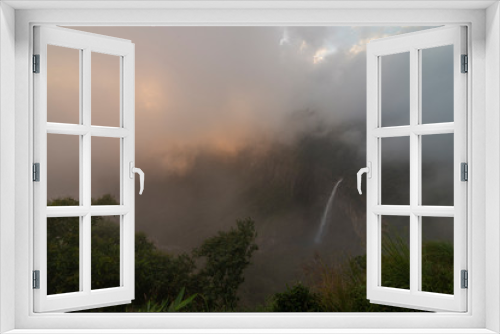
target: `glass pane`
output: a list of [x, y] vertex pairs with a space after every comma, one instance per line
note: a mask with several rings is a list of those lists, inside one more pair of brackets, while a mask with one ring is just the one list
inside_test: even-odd
[[454, 164], [454, 134], [440, 134], [438, 135], [427, 135], [421, 137], [422, 145], [421, 158], [422, 156], [422, 205], [429, 205], [450, 206], [454, 206], [454, 174], [453, 170]]
[[92, 137], [91, 142], [92, 160], [91, 164], [92, 176], [91, 186], [92, 196], [92, 205], [120, 205], [120, 143], [121, 139], [117, 138], [96, 137]]
[[91, 289], [98, 289], [116, 287], [120, 287], [120, 216], [93, 216], [91, 219]]
[[80, 178], [79, 173], [79, 136], [55, 134], [47, 134], [47, 205], [52, 206], [70, 206], [79, 205], [79, 182]]
[[422, 82], [421, 86], [422, 92], [422, 123], [453, 122], [454, 118], [453, 110], [454, 106], [454, 97], [453, 92], [454, 86], [453, 63], [453, 45], [452, 45], [421, 50]]
[[422, 217], [422, 291], [450, 294], [453, 294], [453, 285], [454, 281], [453, 276], [454, 272], [453, 235], [453, 218], [447, 217]]
[[80, 50], [50, 45], [47, 45], [47, 122], [54, 122], [79, 124], [80, 120]]
[[410, 235], [409, 228], [410, 218], [407, 216], [382, 216], [382, 274], [382, 278], [381, 285], [385, 287], [389, 287], [405, 289], [409, 289], [410, 285]]
[[57, 218], [47, 218], [47, 291], [48, 295], [55, 294], [73, 292], [79, 291], [79, 237], [80, 217], [59, 217]]
[[91, 99], [92, 114], [91, 117], [93, 125], [120, 127], [120, 57], [93, 52], [91, 57], [92, 61], [91, 70], [92, 76]]
[[410, 197], [410, 161], [409, 146], [410, 144], [409, 137], [391, 137], [391, 138], [381, 138], [381, 195], [382, 197], [381, 204], [386, 205], [409, 205]]
[[381, 56], [381, 127], [409, 125], [410, 105], [410, 67], [409, 63], [410, 57], [409, 52], [385, 56]]

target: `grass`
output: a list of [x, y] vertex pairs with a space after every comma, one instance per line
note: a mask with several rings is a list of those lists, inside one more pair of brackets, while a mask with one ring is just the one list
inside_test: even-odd
[[[313, 262], [305, 268], [311, 290], [320, 297], [321, 311], [326, 312], [414, 312], [415, 310], [372, 304], [366, 299], [366, 256], [343, 256], [342, 261], [335, 261], [336, 264], [328, 264], [317, 254]], [[453, 294], [453, 246], [450, 242], [440, 241], [427, 241], [422, 244], [422, 291]], [[391, 233], [391, 235], [384, 235], [382, 247], [382, 286], [409, 289], [409, 276], [410, 260], [408, 243], [398, 234]]]

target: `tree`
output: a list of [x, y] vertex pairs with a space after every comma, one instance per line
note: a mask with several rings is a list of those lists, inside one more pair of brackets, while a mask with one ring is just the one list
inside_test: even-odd
[[135, 296], [134, 305], [140, 305], [147, 302], [152, 299], [157, 301], [172, 300], [176, 298], [181, 290], [185, 288], [188, 295], [194, 294], [198, 288], [193, 276], [193, 272], [195, 268], [195, 264], [192, 258], [186, 254], [181, 254], [176, 256], [165, 253], [158, 249], [152, 242], [148, 240], [145, 234], [141, 232], [136, 232], [135, 243]]
[[237, 291], [240, 284], [244, 282], [243, 270], [250, 264], [252, 253], [258, 249], [255, 242], [256, 236], [254, 221], [250, 219], [237, 221], [237, 228], [232, 228], [227, 232], [220, 232], [215, 236], [208, 239], [203, 242], [202, 246], [193, 251], [193, 255], [198, 258], [202, 258], [206, 259], [206, 263], [197, 276], [200, 283], [201, 290], [209, 311], [229, 311], [234, 310], [238, 302]]
[[[79, 291], [80, 231], [80, 219], [76, 217], [47, 218], [47, 280], [48, 294], [54, 294]], [[91, 220], [91, 241], [92, 289], [115, 287], [120, 286], [120, 224], [112, 217], [102, 216], [93, 216]], [[70, 197], [54, 199], [48, 202], [47, 206], [79, 206], [78, 201]], [[110, 195], [105, 195], [91, 202], [95, 205], [118, 205], [117, 201]]]
[[276, 293], [273, 298], [273, 305], [272, 312], [312, 312], [321, 311], [320, 303], [320, 299], [319, 295], [310, 291], [309, 287], [305, 286], [299, 282], [291, 288], [287, 287], [287, 291], [280, 293]]
[[55, 218], [47, 218], [47, 294], [55, 294], [79, 291], [79, 217], [57, 217]]
[[120, 287], [120, 218], [116, 216], [93, 216], [91, 219], [91, 288], [96, 289]]
[[[110, 311], [109, 312], [151, 310], [161, 311], [166, 307], [152, 307], [151, 305], [167, 305], [166, 301], [178, 301], [168, 309], [176, 311], [232, 310], [236, 307], [238, 286], [244, 281], [243, 270], [249, 265], [252, 254], [257, 248], [255, 242], [256, 234], [253, 220], [237, 221], [237, 227], [227, 232], [220, 232], [215, 236], [206, 240], [199, 249], [193, 250], [193, 255], [187, 254], [174, 255], [163, 252], [141, 232], [135, 232], [135, 299], [132, 304], [96, 309], [95, 312]], [[80, 219], [76, 217], [62, 217], [47, 219], [48, 293], [53, 294], [79, 291], [79, 247]], [[120, 230], [119, 217], [107, 216], [93, 216], [91, 220], [91, 243], [92, 289], [115, 287], [120, 285]], [[78, 201], [68, 197], [55, 199], [48, 202], [48, 206], [58, 206], [79, 205]], [[110, 194], [92, 200], [92, 205], [117, 205], [117, 202]], [[206, 264], [197, 272], [195, 258], [207, 258]], [[186, 302], [182, 299], [185, 293], [188, 297]]]

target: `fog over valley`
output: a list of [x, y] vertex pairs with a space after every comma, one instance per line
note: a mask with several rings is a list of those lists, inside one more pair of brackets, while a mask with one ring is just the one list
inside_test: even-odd
[[[136, 165], [146, 173], [144, 195], [136, 195], [136, 231], [142, 231], [160, 249], [172, 254], [189, 253], [206, 239], [234, 226], [237, 220], [249, 218], [255, 222], [258, 250], [254, 253], [239, 292], [242, 307], [264, 303], [269, 295], [299, 281], [308, 281], [308, 266], [315, 261], [334, 263], [342, 258], [365, 254], [366, 224], [366, 200], [356, 190], [356, 172], [366, 165], [366, 44], [374, 39], [425, 29], [422, 27], [70, 27], [75, 29], [132, 40], [136, 49]], [[119, 117], [119, 63], [111, 56], [93, 57], [92, 72], [92, 117], [94, 125], [113, 125]], [[61, 141], [49, 134], [48, 200], [66, 196], [78, 198], [78, 139]], [[49, 49], [49, 67], [60, 69], [49, 77], [48, 119], [54, 122], [74, 122], [66, 115], [79, 97], [73, 92], [78, 85], [78, 72], [74, 72], [73, 55]], [[108, 193], [119, 199], [119, 139], [92, 139], [92, 195], [94, 199]], [[453, 134], [426, 140], [424, 174], [428, 196], [426, 201], [449, 205], [444, 189], [450, 185], [441, 167], [453, 158]], [[388, 201], [405, 201], [409, 187], [408, 146], [401, 137], [381, 144], [388, 160], [382, 193]], [[387, 80], [383, 88], [386, 98], [387, 121], [404, 122], [406, 87], [395, 80]], [[434, 117], [445, 117], [454, 107], [432, 96], [432, 86], [442, 83], [429, 81], [428, 96]], [[405, 59], [400, 59], [385, 68], [387, 78], [404, 76]], [[446, 239], [449, 229], [435, 229], [433, 233]], [[69, 79], [63, 81], [58, 73], [65, 73]], [[444, 71], [439, 80], [449, 79]]]

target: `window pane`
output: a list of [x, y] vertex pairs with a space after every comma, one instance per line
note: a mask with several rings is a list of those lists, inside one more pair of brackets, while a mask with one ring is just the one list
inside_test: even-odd
[[410, 57], [409, 52], [385, 56], [381, 56], [381, 119], [383, 127], [394, 126], [409, 125], [410, 103], [410, 68], [409, 63]]
[[410, 175], [409, 148], [410, 142], [408, 137], [394, 137], [390, 138], [381, 138], [381, 191], [382, 199], [381, 204], [386, 205], [409, 205], [410, 197], [410, 186], [409, 173]]
[[80, 50], [50, 45], [47, 45], [47, 122], [69, 123], [78, 124], [80, 121]]
[[92, 205], [120, 205], [120, 143], [121, 139], [117, 138], [96, 137], [92, 137], [91, 141], [92, 153], [92, 160], [91, 164], [92, 176], [91, 186], [92, 198]]
[[382, 278], [381, 285], [385, 287], [389, 287], [405, 289], [409, 289], [410, 285], [410, 239], [409, 226], [410, 218], [407, 216], [382, 216], [382, 266]]
[[93, 125], [120, 127], [120, 57], [116, 56], [92, 52], [92, 66], [91, 70], [92, 76], [91, 99], [92, 114], [91, 117]]
[[79, 237], [80, 217], [60, 217], [58, 218], [47, 218], [47, 291], [48, 295], [55, 294], [73, 292], [79, 291]]
[[91, 221], [91, 288], [98, 289], [116, 287], [120, 287], [120, 216], [92, 216]]
[[79, 136], [54, 134], [47, 134], [47, 205], [52, 206], [68, 206], [79, 205], [79, 184], [80, 180], [79, 169]]
[[450, 294], [453, 294], [454, 255], [453, 250], [453, 218], [447, 217], [422, 217], [422, 291]]
[[454, 134], [440, 134], [438, 135], [430, 135], [422, 136], [422, 149], [421, 153], [422, 161], [422, 205], [454, 206], [454, 187], [453, 183], [454, 177], [454, 155], [453, 151], [454, 147]]
[[453, 112], [454, 104], [454, 97], [453, 92], [454, 86], [453, 63], [453, 45], [439, 47], [421, 50], [422, 82], [421, 86], [422, 92], [422, 123], [453, 122], [454, 118]]

